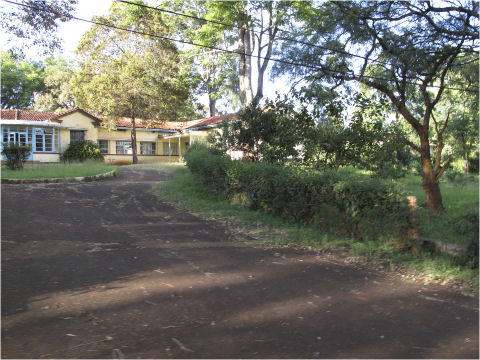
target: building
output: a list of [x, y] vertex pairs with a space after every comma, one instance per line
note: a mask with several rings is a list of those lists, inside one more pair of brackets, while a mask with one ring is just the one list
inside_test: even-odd
[[[78, 140], [88, 140], [98, 144], [106, 162], [113, 163], [120, 161], [131, 161], [132, 157], [131, 130], [131, 118], [118, 118], [111, 128], [104, 125], [103, 119], [78, 108], [61, 113], [25, 110], [1, 110], [0, 122], [1, 144], [12, 142], [32, 146], [32, 152], [28, 161], [39, 162], [59, 162], [61, 153], [68, 147], [71, 142]], [[223, 120], [230, 121], [235, 120], [235, 114], [229, 114], [194, 120], [184, 122], [170, 121], [159, 123], [149, 120], [136, 119], [137, 145], [138, 162], [178, 161], [190, 143], [205, 140]]]

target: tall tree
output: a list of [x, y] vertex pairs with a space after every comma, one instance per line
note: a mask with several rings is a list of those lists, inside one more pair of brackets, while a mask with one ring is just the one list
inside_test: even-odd
[[[72, 83], [74, 92], [78, 105], [96, 113], [104, 114], [111, 120], [121, 116], [131, 118], [131, 138], [133, 163], [137, 163], [136, 128], [135, 118], [139, 118], [159, 122], [175, 119], [183, 107], [188, 96], [188, 91], [182, 80], [178, 51], [172, 42], [158, 37], [164, 34], [168, 35], [168, 29], [159, 13], [146, 8], [125, 4], [113, 3], [107, 17], [95, 19], [100, 23], [112, 26], [94, 25], [83, 37], [77, 50], [80, 57], [80, 70], [74, 77]], [[141, 33], [154, 34], [158, 36], [146, 36]]]
[[[277, 74], [290, 72], [293, 77], [301, 77], [313, 83], [323, 81], [337, 86], [345, 81], [357, 81], [385, 95], [403, 118], [409, 123], [417, 137], [417, 141], [408, 141], [409, 145], [420, 154], [423, 173], [422, 183], [426, 194], [426, 205], [436, 213], [444, 210], [438, 181], [452, 160], [442, 157], [445, 133], [452, 119], [448, 112], [441, 118], [435, 116], [434, 110], [442, 98], [447, 86], [447, 77], [457, 60], [469, 53], [478, 57], [478, 36], [479, 4], [475, 1], [454, 1], [437, 3], [422, 1], [341, 2], [315, 3], [296, 2], [296, 20], [292, 25], [302, 43], [285, 43], [282, 52], [286, 59], [297, 62], [301, 59], [308, 66], [292, 68], [277, 66]], [[436, 146], [432, 147], [432, 137], [436, 138]]]
[[204, 2], [196, 1], [191, 1], [182, 1], [180, 5], [173, 2], [168, 2], [164, 5], [179, 11], [191, 17], [182, 17], [182, 21], [178, 21], [179, 17], [176, 15], [170, 20], [178, 29], [178, 35], [185, 39], [206, 47], [194, 47], [192, 50], [182, 54], [182, 57], [191, 61], [197, 70], [198, 77], [199, 81], [198, 88], [200, 94], [207, 94], [208, 98], [210, 116], [215, 116], [217, 111], [217, 101], [228, 96], [230, 103], [238, 102], [234, 95], [235, 91], [238, 87], [238, 68], [235, 55], [215, 49], [213, 48], [228, 48], [230, 40], [227, 34], [210, 27], [202, 27], [206, 23], [201, 19], [210, 17]]
[[34, 108], [38, 110], [51, 111], [58, 111], [75, 107], [75, 101], [71, 87], [71, 80], [74, 73], [73, 66], [64, 59], [59, 57], [60, 58], [49, 58], [45, 61], [44, 76], [44, 90], [40, 93], [36, 94]]
[[45, 52], [49, 52], [60, 49], [61, 43], [57, 35], [58, 22], [65, 22], [70, 20], [70, 16], [74, 10], [78, 0], [23, 0], [20, 5], [9, 4], [3, 3], [0, 9], [1, 28], [15, 38], [12, 48], [13, 52], [21, 52], [25, 48], [33, 46], [40, 48]]
[[448, 81], [449, 87], [454, 87], [459, 88], [463, 85], [463, 91], [446, 89], [444, 97], [438, 107], [437, 112], [439, 112], [438, 116], [450, 112], [451, 122], [451, 130], [445, 140], [446, 144], [450, 146], [452, 155], [455, 159], [461, 158], [463, 168], [466, 174], [470, 173], [470, 166], [471, 158], [476, 150], [478, 154], [479, 126], [479, 98], [478, 93], [468, 91], [469, 88], [478, 88], [479, 84], [478, 57], [470, 57], [462, 60], [450, 75]]
[[[286, 21], [286, 9], [290, 6], [290, 2], [280, 1], [206, 1], [207, 19], [214, 20], [218, 23], [207, 22], [202, 27], [203, 32], [214, 36], [220, 32], [224, 34], [225, 38], [230, 40], [232, 44], [237, 43], [236, 51], [238, 55], [238, 72], [239, 94], [243, 108], [254, 101], [258, 103], [263, 97], [264, 78], [270, 59], [280, 25]], [[254, 95], [252, 76], [252, 59], [253, 55], [257, 59], [256, 63], [258, 76], [256, 90]]]
[[21, 56], [15, 56], [10, 53], [5, 52], [0, 54], [1, 70], [1, 104], [2, 108], [7, 108], [26, 109], [32, 105], [34, 101], [34, 97], [36, 93], [40, 93], [44, 88], [44, 72], [43, 65], [38, 62], [27, 61]]

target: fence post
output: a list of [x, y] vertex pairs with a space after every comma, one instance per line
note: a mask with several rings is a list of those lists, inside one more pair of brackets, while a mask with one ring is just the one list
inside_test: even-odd
[[409, 224], [408, 233], [408, 237], [411, 239], [418, 241], [419, 235], [418, 237], [417, 222], [417, 200], [416, 196], [407, 196], [408, 203], [410, 214], [409, 212], [408, 221], [408, 226]]

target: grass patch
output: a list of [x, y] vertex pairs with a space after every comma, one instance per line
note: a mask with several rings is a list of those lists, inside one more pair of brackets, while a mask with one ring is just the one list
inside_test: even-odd
[[460, 267], [451, 256], [443, 254], [426, 252], [414, 255], [398, 248], [397, 244], [383, 240], [371, 241], [360, 241], [336, 234], [324, 233], [311, 227], [288, 223], [278, 217], [259, 211], [252, 211], [246, 208], [242, 199], [236, 198], [229, 202], [222, 196], [212, 192], [198, 182], [191, 174], [185, 166], [169, 164], [155, 165], [158, 170], [165, 170], [172, 175], [172, 179], [167, 182], [158, 184], [155, 189], [155, 193], [162, 199], [172, 203], [184, 211], [193, 212], [203, 218], [220, 221], [224, 223], [235, 237], [254, 246], [284, 246], [309, 247], [321, 250], [335, 249], [348, 252], [355, 258], [373, 263], [379, 263], [387, 269], [393, 270], [402, 267], [408, 268], [409, 273], [418, 274], [437, 280], [457, 280], [462, 281], [470, 285], [474, 292], [478, 293], [478, 270]]
[[78, 177], [97, 175], [111, 171], [116, 169], [116, 167], [108, 164], [103, 163], [103, 161], [86, 161], [81, 163], [59, 163], [37, 164], [25, 164], [23, 170], [17, 170], [13, 171], [4, 166], [1, 169], [1, 177], [5, 179], [34, 179], [55, 178]]
[[[421, 206], [418, 210], [419, 236], [425, 237], [466, 246], [470, 240], [478, 233], [478, 224], [470, 229], [466, 228], [465, 219], [468, 215], [477, 214], [478, 219], [479, 197], [479, 176], [472, 176], [460, 182], [449, 181], [446, 177], [441, 181], [440, 186], [445, 212], [444, 214], [436, 214]], [[417, 196], [417, 204], [422, 204], [425, 200], [425, 193], [421, 184], [421, 177], [412, 175], [409, 175], [398, 181], [403, 187], [406, 194]]]

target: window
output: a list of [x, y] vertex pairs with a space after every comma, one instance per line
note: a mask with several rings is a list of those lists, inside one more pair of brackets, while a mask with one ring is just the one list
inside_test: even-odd
[[33, 152], [59, 152], [59, 129], [47, 127], [40, 127], [42, 128], [32, 127], [11, 126], [9, 127], [2, 127], [2, 135], [1, 137], [2, 143], [7, 143], [11, 142], [23, 145], [31, 145]]
[[85, 131], [83, 130], [70, 130], [70, 143], [74, 142], [75, 141], [83, 141], [85, 138]]
[[50, 128], [34, 128], [35, 142], [35, 147], [34, 152], [53, 152], [58, 151], [58, 146], [59, 130]]
[[108, 140], [98, 140], [98, 145], [102, 154], [108, 154]]
[[116, 154], [132, 154], [132, 148], [131, 141], [116, 141]]
[[166, 155], [178, 155], [178, 143], [172, 143], [164, 142], [163, 145], [163, 154]]
[[155, 155], [156, 153], [156, 143], [154, 142], [140, 142], [140, 154], [143, 155]]

